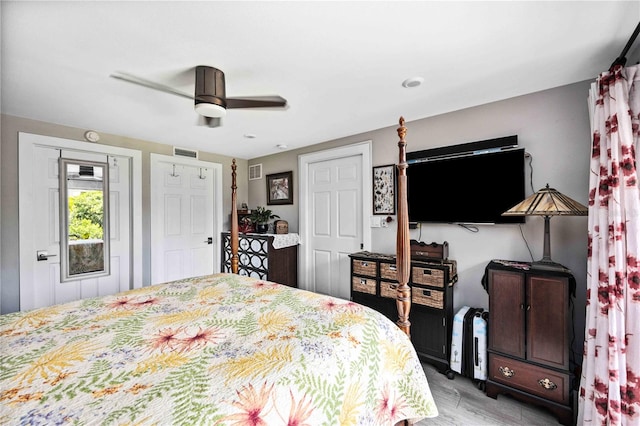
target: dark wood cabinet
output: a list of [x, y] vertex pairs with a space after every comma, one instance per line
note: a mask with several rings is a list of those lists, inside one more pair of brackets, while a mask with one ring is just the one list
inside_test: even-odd
[[[411, 265], [410, 284], [412, 304], [409, 319], [411, 323], [411, 340], [419, 356], [424, 360], [432, 364], [442, 373], [453, 379], [453, 373], [449, 368], [449, 362], [453, 316], [453, 285], [457, 279], [456, 262], [451, 260], [439, 261], [428, 261], [412, 260]], [[396, 303], [397, 288], [395, 256], [366, 252], [350, 254], [351, 262], [351, 300], [364, 305], [380, 312], [395, 322], [398, 318]]]
[[[280, 248], [274, 248], [274, 239], [279, 237], [272, 235], [250, 234], [239, 234], [239, 247], [238, 251], [239, 263], [239, 274], [258, 278], [275, 282], [297, 288], [297, 276], [298, 244]], [[231, 272], [231, 257], [230, 232], [222, 232], [221, 272]]]
[[495, 399], [499, 393], [506, 393], [528, 402], [546, 407], [556, 415], [562, 424], [569, 425], [574, 423], [574, 412], [571, 394], [573, 377], [570, 370], [570, 352], [572, 323], [571, 316], [571, 296], [575, 278], [568, 272], [537, 269], [531, 263], [498, 261], [489, 263], [487, 270], [487, 281], [489, 298], [488, 349], [488, 379], [486, 385], [487, 395]]

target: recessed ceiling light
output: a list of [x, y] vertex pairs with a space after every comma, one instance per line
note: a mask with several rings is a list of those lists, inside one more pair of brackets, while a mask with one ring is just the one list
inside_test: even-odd
[[420, 77], [411, 77], [413, 78], [409, 78], [404, 81], [403, 80], [402, 86], [406, 88], [412, 88], [420, 86], [424, 81], [424, 78]]
[[243, 135], [245, 136], [244, 137], [248, 139], [253, 139], [257, 137], [256, 134], [248, 133]]
[[285, 144], [278, 144], [276, 147], [279, 149], [283, 150], [288, 148], [289, 147]]

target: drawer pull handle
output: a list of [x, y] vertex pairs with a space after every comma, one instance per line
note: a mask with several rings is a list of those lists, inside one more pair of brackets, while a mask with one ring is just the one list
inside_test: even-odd
[[547, 378], [542, 379], [538, 380], [539, 385], [540, 385], [546, 389], [549, 390], [555, 390], [557, 387], [557, 385], [553, 382]]
[[431, 275], [431, 270], [425, 269], [423, 271], [423, 275]]
[[499, 370], [505, 377], [510, 377], [514, 376], [515, 372], [511, 369], [507, 367], [503, 367], [501, 366], [500, 365]]
[[389, 270], [392, 271], [396, 271], [397, 269], [396, 265], [389, 265]]
[[431, 297], [431, 290], [422, 290], [423, 296]]
[[366, 279], [362, 279], [361, 277], [360, 282], [361, 285], [365, 285], [367, 284], [367, 280]]
[[362, 266], [365, 267], [369, 266], [368, 265], [368, 263], [366, 262], [362, 262]]

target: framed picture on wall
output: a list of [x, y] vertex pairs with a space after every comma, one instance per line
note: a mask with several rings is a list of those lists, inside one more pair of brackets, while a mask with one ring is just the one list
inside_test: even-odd
[[292, 171], [266, 175], [267, 193], [267, 205], [274, 205], [293, 204], [293, 188]]
[[396, 208], [395, 172], [395, 164], [373, 167], [373, 215], [394, 215]]

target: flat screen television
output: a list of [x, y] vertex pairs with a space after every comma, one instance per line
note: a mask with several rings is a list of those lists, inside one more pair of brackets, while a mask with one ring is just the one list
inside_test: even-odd
[[410, 159], [407, 171], [407, 193], [409, 222], [480, 224], [499, 224], [524, 223], [524, 216], [502, 216], [502, 213], [525, 199], [525, 148], [498, 148], [484, 150], [480, 153]]

